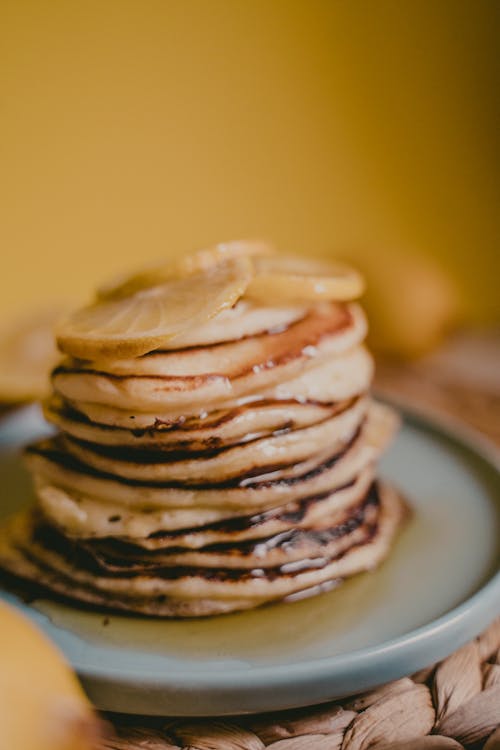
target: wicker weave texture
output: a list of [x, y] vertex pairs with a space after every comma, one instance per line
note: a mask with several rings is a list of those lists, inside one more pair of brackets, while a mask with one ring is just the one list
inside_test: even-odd
[[458, 650], [437, 665], [346, 701], [303, 710], [296, 710], [233, 720], [166, 720], [149, 726], [130, 724], [116, 727], [116, 736], [104, 742], [101, 750], [244, 750], [363, 750], [374, 748], [380, 750], [459, 749], [465, 747], [482, 747], [486, 750], [500, 750], [500, 617], [478, 638]]

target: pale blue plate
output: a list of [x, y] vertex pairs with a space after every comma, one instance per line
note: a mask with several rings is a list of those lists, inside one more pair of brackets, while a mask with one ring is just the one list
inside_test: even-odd
[[[250, 612], [209, 619], [171, 622], [85, 611], [41, 598], [27, 605], [10, 592], [0, 590], [0, 597], [16, 604], [59, 645], [82, 679], [89, 696], [99, 708], [121, 712], [170, 715], [213, 715], [268, 711], [317, 703], [363, 690], [410, 673], [444, 657], [481, 631], [500, 611], [500, 481], [495, 450], [467, 430], [407, 415], [401, 432], [383, 462], [383, 474], [396, 482], [407, 496], [415, 512], [388, 560], [375, 572], [361, 575], [329, 594], [293, 604], [280, 604]], [[31, 408], [5, 420], [0, 428], [0, 480], [3, 516], [31, 500], [29, 479], [16, 453], [15, 447], [47, 429], [37, 411]]]

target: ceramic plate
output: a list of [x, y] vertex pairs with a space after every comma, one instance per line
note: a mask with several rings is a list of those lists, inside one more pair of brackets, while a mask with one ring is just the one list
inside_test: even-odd
[[[335, 591], [308, 600], [204, 620], [164, 621], [87, 611], [41, 598], [26, 604], [12, 592], [0, 591], [0, 596], [16, 604], [58, 644], [81, 677], [87, 692], [98, 708], [120, 712], [171, 715], [215, 715], [266, 711], [312, 704], [354, 693], [409, 674], [443, 657], [480, 632], [500, 611], [500, 484], [495, 452], [470, 433], [406, 414], [402, 430], [382, 463], [382, 473], [402, 488], [413, 508], [413, 517], [401, 535], [389, 559], [375, 572], [359, 575]], [[0, 429], [0, 483], [3, 516], [31, 500], [30, 483], [14, 448], [47, 428], [33, 408], [8, 419]]]

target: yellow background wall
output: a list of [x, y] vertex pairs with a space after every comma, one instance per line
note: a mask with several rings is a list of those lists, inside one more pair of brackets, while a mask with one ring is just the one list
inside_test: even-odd
[[500, 77], [496, 48], [500, 4], [486, 0], [143, 0], [0, 0], [0, 248], [0, 314], [49, 299], [84, 297], [96, 281], [124, 267], [220, 240], [246, 236], [269, 236], [288, 249], [344, 255], [378, 253], [381, 247], [437, 257], [461, 285], [469, 319], [491, 321], [498, 312], [498, 164], [494, 130], [498, 119]]

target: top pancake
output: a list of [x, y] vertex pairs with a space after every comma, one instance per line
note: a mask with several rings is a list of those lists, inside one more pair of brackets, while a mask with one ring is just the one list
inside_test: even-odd
[[286, 382], [298, 377], [307, 370], [349, 351], [360, 344], [366, 333], [365, 318], [359, 307], [322, 303], [311, 308], [304, 317], [277, 332], [272, 330], [226, 342], [169, 351], [156, 351], [135, 359], [98, 363], [67, 359], [54, 371], [52, 379], [55, 392], [71, 403], [90, 403], [135, 412], [149, 412], [160, 409], [171, 414], [191, 414], [257, 393], [261, 397]]

